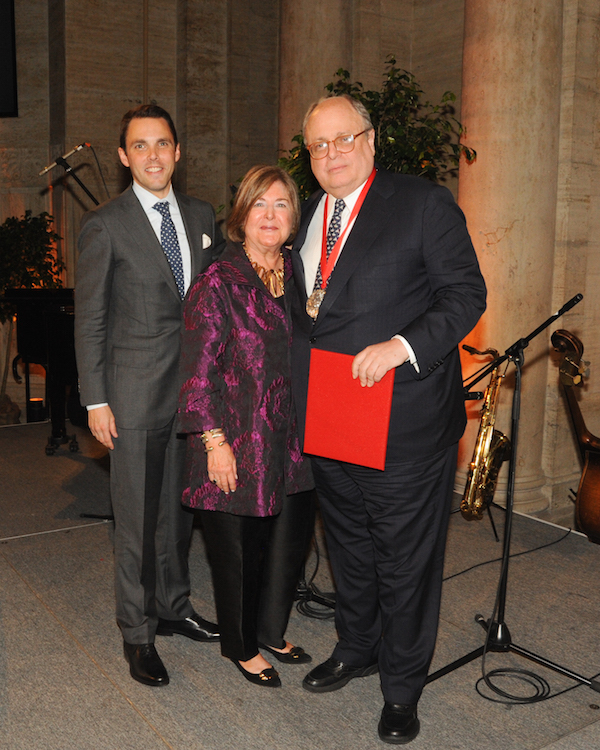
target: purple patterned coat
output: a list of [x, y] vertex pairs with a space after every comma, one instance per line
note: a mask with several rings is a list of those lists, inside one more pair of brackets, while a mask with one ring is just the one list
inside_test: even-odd
[[[289, 297], [292, 284], [290, 259], [285, 255], [285, 308], [272, 297], [256, 274], [239, 243], [229, 243], [219, 260], [198, 276], [189, 291], [184, 306], [181, 358], [182, 385], [179, 410], [179, 430], [188, 434], [186, 478], [182, 504], [195, 508], [228, 512], [236, 515], [269, 516], [280, 513], [284, 495], [312, 489], [313, 484], [309, 461], [301, 455], [291, 394], [290, 371], [291, 327], [289, 313]], [[200, 435], [204, 430], [223, 426], [236, 458], [238, 477], [237, 492], [226, 495], [208, 480], [206, 456]]]

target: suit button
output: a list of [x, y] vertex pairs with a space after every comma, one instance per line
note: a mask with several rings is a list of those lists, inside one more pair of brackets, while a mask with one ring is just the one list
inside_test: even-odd
[[315, 344], [317, 339], [313, 336], [314, 337], [310, 337], [309, 341], [311, 344]]

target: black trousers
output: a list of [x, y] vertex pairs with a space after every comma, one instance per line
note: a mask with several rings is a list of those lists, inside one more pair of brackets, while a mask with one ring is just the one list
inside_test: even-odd
[[295, 592], [314, 527], [314, 491], [287, 496], [280, 515], [269, 517], [238, 516], [218, 511], [199, 511], [212, 573], [218, 622], [221, 635], [221, 651], [223, 656], [240, 661], [246, 661], [257, 655], [259, 641], [278, 649], [285, 646], [284, 636], [288, 623]]
[[336, 607], [336, 623], [339, 641], [333, 652], [334, 657], [352, 666], [364, 666], [378, 661], [383, 694], [386, 701], [403, 704], [416, 703], [420, 697], [434, 650], [438, 622], [445, 544], [457, 454], [457, 445], [426, 458], [388, 465], [381, 471], [321, 458], [312, 458], [313, 469], [337, 592]]

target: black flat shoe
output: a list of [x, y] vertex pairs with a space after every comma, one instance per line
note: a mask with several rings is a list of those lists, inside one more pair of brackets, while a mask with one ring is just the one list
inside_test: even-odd
[[258, 674], [251, 673], [244, 669], [238, 661], [233, 659], [231, 660], [247, 680], [253, 684], [268, 687], [281, 687], [281, 681], [277, 671], [271, 667], [263, 670]]
[[267, 645], [259, 642], [259, 647], [267, 651], [282, 663], [291, 664], [298, 664], [307, 663], [312, 661], [312, 657], [304, 651], [301, 647], [293, 646], [289, 652], [282, 653]]
[[394, 704], [386, 702], [382, 711], [381, 717], [378, 728], [378, 733], [381, 740], [391, 744], [406, 744], [413, 740], [418, 734], [420, 730], [420, 723], [417, 717], [417, 708], [416, 704], [407, 705], [399, 704]]
[[169, 684], [169, 676], [159, 656], [153, 643], [147, 644], [131, 644], [124, 641], [124, 655], [130, 666], [130, 673], [133, 679], [143, 684], [150, 686], [164, 686]]
[[156, 634], [163, 636], [170, 636], [177, 634], [184, 636], [196, 641], [207, 642], [219, 642], [220, 636], [218, 626], [206, 620], [194, 612], [191, 616], [180, 620], [168, 620], [159, 618]]

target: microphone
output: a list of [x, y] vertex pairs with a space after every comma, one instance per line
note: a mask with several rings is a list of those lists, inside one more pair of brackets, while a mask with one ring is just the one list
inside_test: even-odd
[[583, 295], [580, 293], [578, 293], [566, 303], [563, 306], [556, 314], [557, 318], [561, 316], [571, 309], [583, 299]]
[[[92, 145], [89, 143], [82, 143], [74, 148], [70, 151], [62, 156], [62, 160], [65, 160], [71, 156], [85, 147], [89, 147]], [[51, 170], [58, 165], [56, 160], [54, 162], [39, 172], [39, 176], [42, 176]]]

